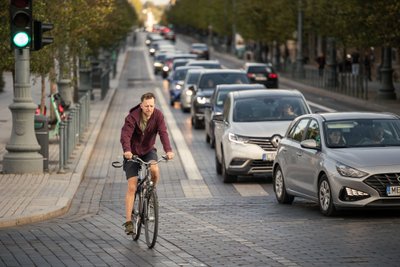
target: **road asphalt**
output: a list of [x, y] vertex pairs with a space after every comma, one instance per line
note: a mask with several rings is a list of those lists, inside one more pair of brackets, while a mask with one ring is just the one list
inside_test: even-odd
[[[41, 221], [59, 216], [67, 212], [74, 196], [84, 176], [86, 168], [115, 92], [118, 88], [120, 74], [125, 62], [126, 52], [122, 50], [118, 57], [117, 66], [117, 75], [110, 80], [110, 88], [105, 98], [101, 100], [99, 90], [94, 90], [95, 97], [90, 104], [90, 123], [84, 134], [83, 140], [74, 148], [73, 155], [67, 164], [68, 168], [63, 174], [58, 171], [59, 153], [59, 146], [57, 140], [49, 140], [49, 171], [42, 174], [8, 174], [0, 173], [0, 228], [4, 228]], [[369, 100], [363, 100], [334, 93], [318, 88], [302, 84], [285, 77], [281, 75], [280, 82], [304, 92], [311, 93], [347, 102], [357, 107], [367, 107], [373, 110], [400, 114], [400, 95], [398, 84], [396, 93], [398, 100], [377, 100], [375, 96], [379, 88], [379, 83], [371, 83], [369, 90], [371, 96]], [[5, 73], [6, 86], [0, 96], [0, 168], [3, 169], [3, 157], [7, 153], [6, 145], [9, 141], [12, 130], [12, 115], [8, 105], [13, 103], [13, 91], [10, 73]], [[32, 81], [32, 98], [34, 103], [39, 103], [40, 91], [39, 82]], [[241, 61], [229, 55], [221, 54], [215, 52], [218, 56], [227, 57], [231, 60]]]

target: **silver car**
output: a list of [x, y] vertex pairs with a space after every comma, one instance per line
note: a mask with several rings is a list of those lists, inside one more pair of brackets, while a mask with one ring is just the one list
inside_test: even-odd
[[270, 176], [278, 145], [280, 140], [284, 135], [292, 120], [299, 115], [311, 113], [311, 110], [301, 92], [294, 90], [275, 90], [258, 89], [254, 90], [245, 90], [232, 92], [228, 93], [224, 103], [222, 115], [214, 115], [215, 127], [214, 131], [215, 137], [216, 168], [217, 174], [222, 174], [224, 182], [232, 182], [236, 180], [237, 176], [248, 176], [259, 175]]
[[395, 114], [363, 112], [339, 112], [335, 113], [320, 113], [301, 116], [294, 120], [280, 143], [273, 167], [273, 186], [278, 203], [291, 204], [296, 196], [318, 202], [321, 213], [327, 216], [334, 215], [338, 209], [368, 207], [372, 208], [393, 207], [400, 208], [400, 117]]

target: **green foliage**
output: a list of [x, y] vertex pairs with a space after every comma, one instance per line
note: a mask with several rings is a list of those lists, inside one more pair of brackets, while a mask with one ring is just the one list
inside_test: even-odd
[[216, 33], [225, 34], [232, 31], [231, 24], [235, 23], [237, 31], [246, 39], [268, 42], [273, 41], [283, 42], [292, 38], [297, 29], [297, 19], [300, 3], [304, 16], [304, 34], [310, 33], [333, 37], [340, 43], [346, 46], [360, 47], [379, 46], [387, 46], [398, 47], [400, 42], [400, 29], [398, 25], [400, 18], [400, 0], [392, 0], [379, 1], [373, 0], [239, 0], [180, 0], [166, 12], [168, 22], [185, 27], [200, 29], [206, 29], [209, 24], [213, 24], [213, 29]]

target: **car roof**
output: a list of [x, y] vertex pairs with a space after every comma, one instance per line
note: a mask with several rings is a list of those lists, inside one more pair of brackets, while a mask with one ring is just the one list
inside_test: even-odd
[[203, 67], [196, 66], [196, 68], [192, 68], [195, 66], [192, 66], [188, 71], [188, 73], [200, 73], [204, 71], [205, 70], [207, 69], [201, 68]]
[[242, 70], [238, 69], [205, 69], [203, 73], [202, 73], [203, 75], [207, 74], [220, 73], [241, 73], [245, 74], [246, 73]]
[[192, 43], [191, 47], [192, 46], [209, 46], [205, 43]]
[[341, 112], [319, 113], [314, 114], [320, 116], [321, 116], [322, 119], [326, 121], [340, 120], [355, 119], [400, 119], [400, 116], [397, 115], [392, 113], [378, 112], [365, 112], [359, 111], [361, 112]]
[[199, 66], [188, 66], [184, 65], [186, 66], [180, 66], [175, 69], [175, 71], [183, 70], [200, 69], [204, 69], [203, 67]]
[[259, 84], [253, 83], [255, 84], [221, 84], [216, 86], [216, 91], [225, 91], [243, 89], [266, 89], [266, 88], [263, 84]]
[[255, 97], [264, 96], [297, 96], [304, 97], [302, 93], [299, 91], [295, 89], [273, 89], [269, 90], [261, 89], [256, 89], [252, 90], [248, 90], [236, 91], [232, 92], [234, 99], [241, 98]]
[[247, 67], [263, 66], [271, 66], [271, 64], [269, 63], [262, 63], [250, 62], [246, 62], [245, 65]]

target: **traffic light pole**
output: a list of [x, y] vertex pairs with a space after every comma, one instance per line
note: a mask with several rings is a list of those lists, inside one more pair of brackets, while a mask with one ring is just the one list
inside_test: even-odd
[[15, 72], [14, 95], [13, 103], [9, 107], [12, 114], [12, 131], [10, 140], [6, 147], [7, 152], [4, 156], [3, 161], [3, 173], [43, 173], [43, 156], [39, 153], [40, 147], [37, 141], [34, 130], [34, 114], [36, 107], [32, 99], [30, 83], [30, 52], [29, 48], [24, 48], [22, 49], [14, 49], [15, 53]]

